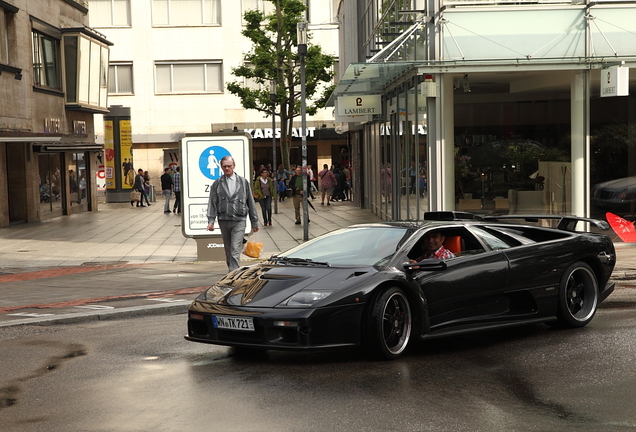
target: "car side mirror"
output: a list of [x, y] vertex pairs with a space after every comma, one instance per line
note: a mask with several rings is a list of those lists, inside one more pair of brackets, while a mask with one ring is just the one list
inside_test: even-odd
[[416, 263], [410, 263], [408, 262], [403, 264], [403, 268], [407, 271], [441, 271], [447, 269], [447, 265], [445, 261], [437, 259], [426, 259]]

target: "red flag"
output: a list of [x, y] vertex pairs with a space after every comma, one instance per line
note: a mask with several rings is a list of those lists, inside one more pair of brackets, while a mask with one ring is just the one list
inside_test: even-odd
[[636, 229], [633, 223], [626, 220], [612, 213], [606, 213], [606, 218], [608, 222], [612, 228], [621, 239], [625, 242], [636, 242]]

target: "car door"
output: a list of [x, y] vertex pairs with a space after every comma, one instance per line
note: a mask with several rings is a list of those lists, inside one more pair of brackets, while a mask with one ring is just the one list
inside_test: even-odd
[[[533, 238], [541, 238], [541, 234], [532, 234], [533, 229], [541, 232], [541, 228], [526, 228], [523, 236], [517, 235], [519, 243], [503, 250], [510, 264], [508, 279], [508, 295], [517, 299], [517, 314], [533, 315], [537, 317], [556, 315], [556, 300], [562, 271], [572, 262], [577, 247], [572, 244], [572, 237], [565, 232], [561, 238], [545, 241], [539, 241], [529, 240]], [[500, 240], [511, 243], [515, 240], [508, 237], [513, 234], [496, 226], [485, 228], [490, 234], [498, 236]]]
[[445, 270], [430, 272], [425, 271], [415, 272], [413, 277], [420, 286], [427, 300], [431, 331], [487, 320], [494, 316], [500, 316], [510, 309], [505, 294], [509, 264], [506, 257], [501, 250], [489, 250], [468, 231], [464, 229], [460, 232], [464, 244], [471, 245], [478, 244], [482, 246], [477, 253], [466, 252], [446, 261], [447, 266]]

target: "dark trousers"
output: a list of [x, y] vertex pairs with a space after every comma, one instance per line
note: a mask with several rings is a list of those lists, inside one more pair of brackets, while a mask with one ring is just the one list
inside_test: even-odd
[[[143, 206], [144, 199], [149, 206], [150, 204], [148, 198], [145, 191], [144, 192], [143, 187], [141, 190], [137, 190], [141, 193], [141, 198], [139, 202], [137, 202], [136, 206], [138, 207]], [[132, 205], [132, 202], [131, 203]]]
[[232, 271], [240, 266], [240, 255], [243, 248], [243, 242], [246, 226], [246, 220], [245, 219], [238, 221], [233, 221], [219, 220], [218, 223], [222, 236], [226, 258], [226, 263], [228, 267], [228, 271]]
[[263, 219], [264, 223], [271, 223], [272, 211], [271, 205], [272, 201], [272, 197], [271, 195], [266, 197], [258, 200], [262, 210]]

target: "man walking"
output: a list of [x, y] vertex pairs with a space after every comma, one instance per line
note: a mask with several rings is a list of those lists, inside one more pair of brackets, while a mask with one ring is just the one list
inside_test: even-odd
[[208, 223], [207, 231], [214, 231], [214, 223], [217, 218], [223, 241], [228, 270], [232, 271], [239, 267], [240, 255], [242, 248], [246, 225], [246, 217], [249, 216], [254, 233], [258, 231], [258, 217], [250, 182], [234, 172], [235, 162], [231, 156], [225, 156], [219, 161], [224, 175], [214, 182], [210, 190], [207, 213]]
[[173, 208], [173, 213], [181, 213], [181, 188], [180, 171], [180, 167], [176, 166], [176, 171], [173, 176], [173, 190], [175, 194], [175, 202]]
[[164, 168], [164, 174], [160, 177], [162, 190], [165, 198], [164, 213], [170, 213], [170, 199], [172, 192], [173, 182], [172, 178], [169, 173], [170, 168]]
[[[304, 196], [308, 196], [309, 192], [309, 178], [307, 178], [307, 188], [303, 190], [303, 175], [302, 167], [298, 166], [295, 173], [290, 180], [289, 185], [292, 191], [292, 196], [294, 208], [295, 213], [296, 225], [300, 225], [302, 223], [301, 218], [301, 213], [300, 208], [303, 201]], [[304, 174], [306, 178], [308, 174]]]
[[[145, 181], [142, 169], [139, 169], [134, 181], [134, 189], [140, 192], [141, 198], [139, 202], [138, 201], [136, 207], [145, 207], [143, 204], [145, 198], [147, 206], [152, 206], [150, 204], [144, 188], [144, 183]], [[134, 204], [131, 200], [131, 206]]]

